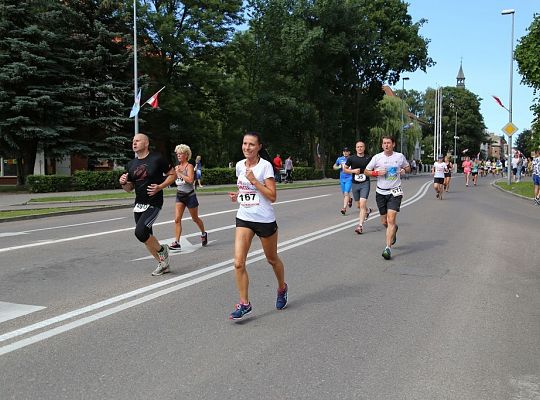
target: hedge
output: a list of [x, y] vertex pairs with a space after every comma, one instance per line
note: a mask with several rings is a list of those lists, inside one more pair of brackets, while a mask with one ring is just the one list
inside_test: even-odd
[[55, 175], [31, 175], [27, 177], [27, 185], [30, 192], [37, 193], [60, 192], [83, 190], [97, 190], [120, 189], [119, 178], [124, 170], [112, 170], [110, 171], [76, 171], [73, 176]]
[[[110, 171], [76, 171], [73, 176], [49, 175], [31, 175], [27, 177], [27, 185], [30, 191], [36, 193], [94, 190], [120, 189], [118, 180], [124, 170], [112, 170]], [[203, 169], [202, 179], [203, 185], [225, 185], [229, 184], [234, 185], [236, 182], [235, 168], [213, 168], [211, 169]], [[292, 175], [294, 181], [305, 180], [311, 180], [322, 179], [323, 175], [322, 170], [317, 170], [312, 167], [295, 167]], [[325, 171], [327, 178], [335, 178], [338, 171], [329, 170]]]
[[73, 181], [73, 185], [76, 190], [94, 190], [115, 189], [120, 188], [119, 179], [124, 170], [96, 171], [89, 171], [79, 170], [81, 171], [76, 171], [72, 177]]
[[30, 192], [37, 193], [58, 192], [62, 192], [74, 190], [71, 176], [48, 175], [31, 175], [27, 177], [27, 186]]

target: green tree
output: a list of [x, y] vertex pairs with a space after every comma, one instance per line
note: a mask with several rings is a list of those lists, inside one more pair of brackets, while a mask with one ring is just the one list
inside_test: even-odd
[[295, 102], [310, 115], [314, 109], [316, 119], [303, 128], [313, 163], [318, 164], [316, 149], [319, 144], [333, 157], [343, 143], [351, 143], [360, 138], [370, 143], [369, 128], [376, 123], [376, 109], [383, 96], [382, 82], [396, 82], [401, 72], [424, 69], [433, 63], [427, 56], [427, 40], [417, 34], [423, 21], [413, 24], [406, 5], [400, 1], [347, 1], [329, 0], [320, 2], [284, 0], [268, 1], [258, 0], [250, 3], [258, 12], [252, 20], [252, 29], [259, 29], [257, 45], [268, 50], [272, 59], [265, 59], [270, 67], [265, 77], [268, 83], [268, 99], [273, 99], [276, 87], [282, 88], [290, 97], [294, 92]]
[[[522, 76], [522, 82], [535, 89], [535, 96], [540, 88], [540, 70], [539, 66], [540, 60], [540, 14], [536, 14], [530, 26], [529, 26], [527, 35], [523, 36], [516, 47], [514, 55], [518, 65], [519, 72]], [[530, 106], [535, 116], [533, 123], [532, 130], [537, 137], [540, 136], [540, 100], [537, 96], [535, 99], [536, 103]]]
[[65, 7], [62, 32], [65, 36], [66, 63], [74, 76], [69, 82], [71, 92], [76, 94], [76, 100], [81, 112], [73, 122], [77, 129], [72, 136], [61, 141], [61, 146], [57, 151], [61, 154], [69, 154], [78, 153], [86, 156], [119, 159], [126, 158], [125, 143], [131, 140], [132, 134], [128, 117], [133, 98], [132, 81], [132, 54], [131, 50], [132, 34], [130, 10], [125, 8], [125, 2], [117, 0], [64, 0]]
[[[442, 123], [441, 127], [442, 135], [442, 150], [443, 154], [450, 153], [454, 146], [454, 134], [456, 125], [456, 116], [455, 111], [458, 110], [457, 121], [457, 135], [460, 137], [459, 144], [460, 149], [468, 149], [468, 155], [475, 155], [479, 152], [482, 143], [486, 143], [489, 137], [486, 132], [483, 118], [480, 112], [480, 99], [478, 96], [466, 89], [453, 87], [442, 87]], [[426, 92], [424, 101], [427, 125], [424, 129], [423, 134], [424, 139], [430, 136], [432, 142], [433, 140], [435, 119], [435, 90], [430, 88]], [[433, 147], [431, 143], [430, 150], [431, 156], [433, 156]]]
[[76, 114], [81, 112], [81, 107], [74, 104], [74, 95], [66, 82], [72, 77], [72, 72], [66, 68], [64, 54], [61, 48], [62, 36], [53, 28], [62, 26], [60, 8], [53, 3], [44, 1], [24, 1], [4, 0], [0, 6], [0, 78], [0, 135], [3, 152], [17, 158], [18, 184], [24, 184], [25, 177], [33, 171], [36, 152], [40, 143], [50, 146], [56, 145], [62, 138], [70, 136], [74, 129], [71, 120]]
[[79, 153], [85, 155], [113, 155], [119, 157], [121, 145], [125, 139], [125, 128], [127, 121], [126, 102], [130, 85], [129, 75], [126, 76], [129, 59], [127, 51], [126, 30], [119, 7], [119, 2], [78, 1], [68, 0], [64, 2], [36, 1], [9, 1], [2, 2], [0, 28], [0, 84], [0, 139], [6, 152], [18, 159], [18, 183], [23, 184], [26, 176], [33, 172], [36, 150], [43, 149], [48, 156], [59, 157], [65, 154]]
[[223, 123], [220, 111], [222, 103], [224, 70], [220, 58], [232, 36], [235, 25], [242, 22], [242, 0], [217, 1], [213, 0], [191, 1], [169, 0], [143, 0], [140, 14], [141, 55], [140, 70], [146, 72], [149, 76], [148, 86], [152, 89], [167, 86], [160, 99], [161, 109], [156, 112], [141, 112], [142, 126], [163, 146], [162, 150], [170, 153], [180, 141], [191, 145], [194, 154], [202, 153], [207, 163], [218, 163], [222, 157], [222, 152], [213, 145], [223, 141]]

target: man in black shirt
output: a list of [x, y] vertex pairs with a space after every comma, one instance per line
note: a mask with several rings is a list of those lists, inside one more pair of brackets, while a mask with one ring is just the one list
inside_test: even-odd
[[365, 169], [371, 159], [371, 157], [365, 154], [365, 143], [361, 141], [357, 141], [355, 146], [356, 154], [349, 156], [345, 165], [344, 172], [352, 175], [352, 195], [360, 211], [359, 214], [359, 223], [355, 230], [357, 234], [363, 234], [363, 224], [369, 217], [372, 210], [367, 208], [367, 201], [370, 190], [370, 178], [363, 173]]
[[119, 182], [123, 189], [128, 192], [135, 190], [134, 216], [136, 225], [135, 234], [138, 240], [145, 244], [151, 255], [158, 261], [158, 265], [152, 273], [153, 277], [169, 272], [169, 260], [167, 246], [162, 246], [153, 234], [152, 226], [158, 216], [163, 204], [163, 194], [162, 190], [174, 182], [176, 177], [174, 169], [161, 154], [149, 151], [149, 138], [144, 134], [135, 134], [131, 145], [137, 157], [127, 164], [127, 172], [119, 177]]

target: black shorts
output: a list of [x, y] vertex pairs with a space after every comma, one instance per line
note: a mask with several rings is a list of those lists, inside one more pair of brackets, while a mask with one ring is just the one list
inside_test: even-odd
[[380, 215], [386, 215], [389, 209], [394, 211], [399, 212], [402, 199], [403, 196], [393, 196], [392, 194], [384, 195], [377, 192], [376, 195], [376, 203], [379, 210]]
[[434, 177], [434, 183], [437, 184], [443, 184], [444, 182], [444, 178], [440, 178], [436, 177], [435, 179]]
[[181, 192], [177, 192], [176, 197], [176, 203], [181, 203], [185, 204], [188, 209], [190, 209], [198, 207], [199, 205], [197, 197], [194, 191], [192, 191], [188, 193]]
[[478, 175], [478, 171], [474, 172], [471, 172], [472, 176], [477, 176]]
[[451, 177], [451, 175], [452, 177], [451, 172], [447, 172], [449, 173], [444, 173], [444, 177], [446, 178], [447, 177]]
[[276, 221], [270, 223], [266, 223], [247, 221], [236, 218], [236, 227], [241, 227], [250, 229], [259, 237], [263, 237], [263, 238], [272, 236], [277, 231], [278, 227]]

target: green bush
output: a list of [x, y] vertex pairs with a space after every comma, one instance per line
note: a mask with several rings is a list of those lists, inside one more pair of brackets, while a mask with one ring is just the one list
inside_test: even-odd
[[73, 180], [73, 185], [76, 190], [94, 190], [115, 189], [120, 188], [119, 180], [120, 176], [124, 171], [122, 170], [98, 171], [87, 171], [81, 170], [75, 172], [72, 178]]
[[69, 191], [73, 190], [72, 180], [72, 176], [48, 175], [29, 175], [27, 178], [27, 185], [30, 191], [34, 193], [39, 193], [58, 192]]
[[323, 175], [322, 170], [316, 170], [315, 168], [311, 167], [294, 167], [292, 174], [293, 181], [308, 180], [322, 179]]
[[232, 184], [236, 184], [236, 174], [234, 168], [214, 168], [210, 169], [202, 169], [202, 176], [201, 180], [203, 185], [215, 185]]

